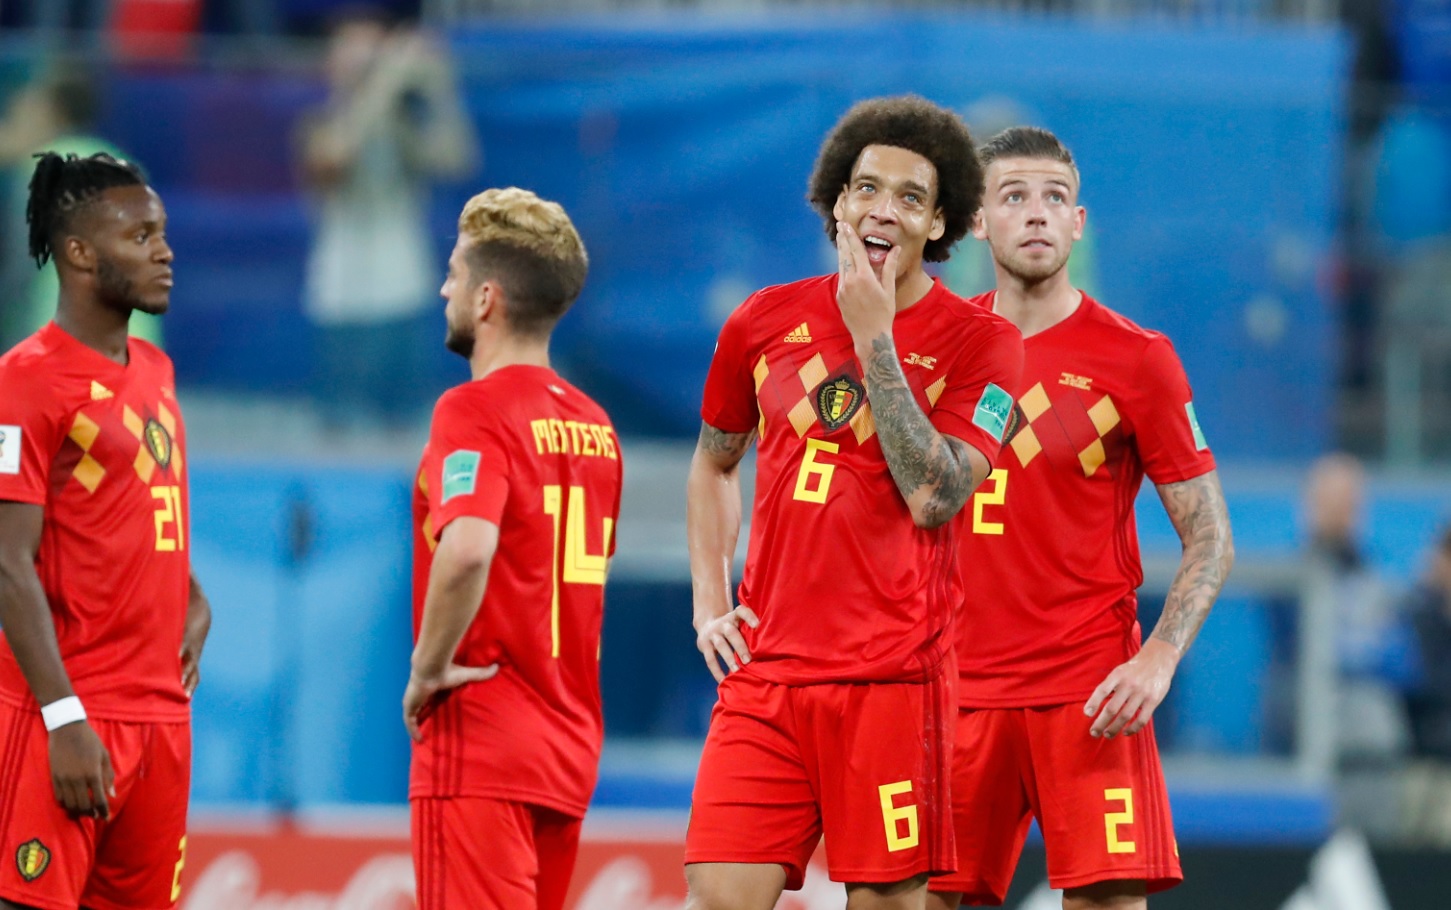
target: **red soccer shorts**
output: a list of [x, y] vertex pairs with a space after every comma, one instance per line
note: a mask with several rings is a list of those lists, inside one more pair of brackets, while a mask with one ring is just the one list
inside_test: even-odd
[[473, 797], [440, 798], [412, 798], [412, 838], [418, 910], [562, 910], [577, 856], [582, 820], [554, 810], [519, 802]]
[[961, 709], [955, 743], [952, 788], [959, 872], [930, 881], [931, 891], [964, 893], [964, 905], [1002, 905], [1033, 815], [1044, 833], [1050, 885], [1061, 890], [1112, 880], [1144, 880], [1150, 893], [1173, 887], [1183, 880], [1152, 724], [1133, 736], [1097, 740], [1088, 734], [1092, 722], [1079, 703], [1022, 709]]
[[56, 801], [50, 773], [48, 735], [38, 710], [24, 710], [0, 703], [0, 899], [48, 910], [74, 910], [78, 905], [98, 910], [164, 910], [175, 906], [181, 891], [190, 780], [191, 732], [188, 723], [126, 723], [93, 719], [89, 722], [109, 752], [115, 776], [115, 797], [109, 797], [110, 821], [72, 817]]
[[732, 673], [720, 686], [697, 776], [686, 840], [685, 862], [778, 863], [787, 870], [786, 889], [800, 889], [808, 862], [824, 832], [830, 878], [846, 883], [891, 883], [955, 867], [949, 798], [951, 691], [943, 678], [928, 683], [776, 685], [744, 672]]

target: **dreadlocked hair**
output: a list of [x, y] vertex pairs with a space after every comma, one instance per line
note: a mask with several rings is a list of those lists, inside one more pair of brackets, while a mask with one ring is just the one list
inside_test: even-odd
[[26, 215], [29, 232], [29, 252], [39, 268], [54, 256], [53, 244], [58, 235], [68, 229], [75, 216], [93, 204], [103, 191], [113, 188], [146, 184], [145, 176], [135, 164], [101, 153], [82, 158], [72, 154], [62, 155], [52, 152], [36, 154], [37, 163], [29, 187]]

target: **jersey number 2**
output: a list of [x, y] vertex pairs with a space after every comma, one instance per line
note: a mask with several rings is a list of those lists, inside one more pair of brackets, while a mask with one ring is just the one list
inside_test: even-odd
[[544, 485], [544, 512], [553, 518], [553, 555], [551, 563], [551, 657], [559, 658], [560, 643], [560, 603], [559, 590], [562, 562], [562, 583], [604, 586], [607, 572], [609, 549], [614, 523], [610, 517], [603, 518], [602, 552], [598, 554], [588, 553], [586, 525], [585, 489], [581, 486], [569, 486], [566, 502], [563, 487], [557, 485]]
[[[1004, 535], [1004, 523], [988, 520], [984, 515], [985, 506], [1001, 506], [1005, 503], [1008, 481], [1008, 471], [1004, 468], [994, 468], [986, 479], [984, 486], [979, 488], [973, 495], [972, 528], [973, 533], [989, 535]], [[992, 490], [985, 489], [987, 482], [992, 484]]]

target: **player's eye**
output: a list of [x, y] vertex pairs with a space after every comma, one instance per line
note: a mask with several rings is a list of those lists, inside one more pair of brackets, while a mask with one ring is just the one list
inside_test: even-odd
[[1060, 193], [1051, 193], [1048, 198], [1052, 202], [1057, 203], [1061, 203], [1065, 201], [1064, 196]]
[[875, 188], [872, 184], [863, 182], [857, 185], [858, 192], [870, 194], [875, 192]]
[[1005, 201], [1011, 203], [1016, 203], [1022, 201], [1022, 194], [1018, 192], [1009, 193], [1005, 198]]

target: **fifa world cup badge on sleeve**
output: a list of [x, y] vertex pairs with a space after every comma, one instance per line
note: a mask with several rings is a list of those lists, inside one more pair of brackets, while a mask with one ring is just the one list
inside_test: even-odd
[[1203, 433], [1196, 414], [1192, 401], [1185, 404], [1185, 409], [1197, 451], [1203, 451], [1208, 449], [1207, 441]]
[[1002, 388], [993, 383], [988, 383], [974, 411], [972, 423], [990, 434], [1001, 443], [1014, 405], [1013, 397]]
[[0, 474], [16, 474], [20, 473], [22, 430], [18, 425], [0, 425]]
[[442, 502], [446, 502], [458, 495], [468, 495], [475, 492], [480, 456], [480, 452], [467, 450], [458, 450], [447, 456], [443, 463], [443, 473]]

